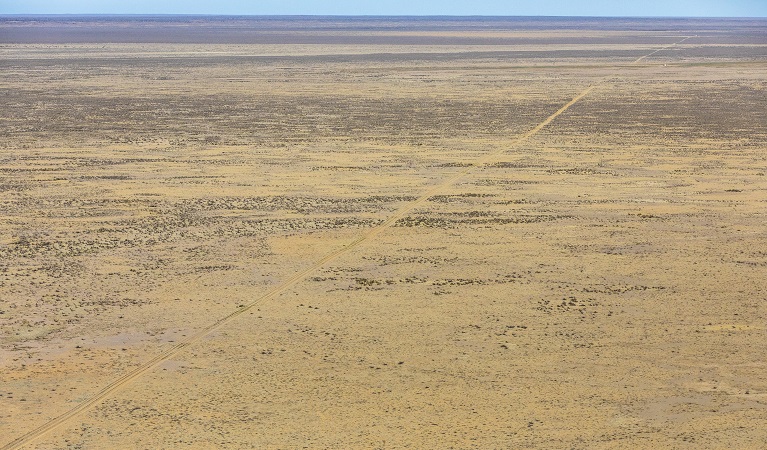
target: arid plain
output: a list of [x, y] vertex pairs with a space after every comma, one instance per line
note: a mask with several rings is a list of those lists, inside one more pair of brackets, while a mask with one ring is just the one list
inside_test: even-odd
[[525, 448], [558, 449], [671, 448], [766, 448], [767, 435], [767, 21], [729, 20], [368, 18], [4, 17], [0, 19], [0, 447], [14, 448]]

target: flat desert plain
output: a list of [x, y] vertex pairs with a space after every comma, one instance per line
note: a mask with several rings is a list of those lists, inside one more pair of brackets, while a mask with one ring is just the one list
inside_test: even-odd
[[0, 17], [0, 445], [2, 449], [212, 448], [757, 449], [767, 444], [767, 20], [642, 19], [159, 17], [15, 17]]

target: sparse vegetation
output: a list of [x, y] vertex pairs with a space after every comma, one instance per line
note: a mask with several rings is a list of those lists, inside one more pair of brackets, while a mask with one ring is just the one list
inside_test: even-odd
[[[80, 405], [89, 406], [32, 444], [42, 448], [753, 448], [767, 441], [764, 378], [767, 253], [764, 249], [767, 158], [767, 43], [764, 20], [686, 19], [358, 18], [42, 17], [0, 19], [0, 447]], [[546, 122], [555, 112], [586, 91], [586, 95]]]

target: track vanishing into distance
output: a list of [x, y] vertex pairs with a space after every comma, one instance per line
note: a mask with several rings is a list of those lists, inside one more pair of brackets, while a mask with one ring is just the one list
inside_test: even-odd
[[696, 36], [689, 36], [685, 37], [681, 40], [666, 46], [660, 48], [646, 55], [642, 56], [633, 62], [632, 64], [636, 64], [647, 58], [652, 56], [659, 52], [660, 52], [676, 45], [680, 44], [689, 39]]
[[[89, 398], [63, 414], [34, 429], [4, 445], [0, 450], [12, 450], [19, 449], [41, 438], [50, 432], [89, 410], [112, 394], [174, 356], [263, 302], [273, 299], [302, 281], [325, 265], [364, 243], [373, 239], [408, 213], [471, 172], [476, 168], [485, 165], [509, 149], [519, 145], [535, 135], [610, 77], [606, 76], [589, 86], [556, 111], [534, 127], [512, 141], [505, 147], [469, 162], [464, 170], [458, 172], [428, 190], [416, 199], [399, 208], [386, 220], [345, 246], [340, 248], [320, 259], [309, 267], [287, 279], [256, 299], [214, 322], [111, 382]], [[680, 40], [661, 47], [635, 60], [630, 64], [636, 64], [651, 56], [680, 44], [695, 36], [687, 36]]]

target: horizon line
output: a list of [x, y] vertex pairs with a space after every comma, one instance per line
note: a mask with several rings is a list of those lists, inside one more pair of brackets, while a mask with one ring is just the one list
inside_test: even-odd
[[33, 16], [42, 17], [132, 17], [251, 17], [314, 18], [346, 17], [351, 18], [578, 18], [631, 19], [767, 19], [767, 16], [720, 16], [649, 15], [645, 16], [637, 15], [628, 15], [624, 16], [618, 15], [480, 15], [440, 14], [417, 15], [399, 14], [227, 14], [205, 13], [69, 13], [0, 13], [0, 17], [29, 17]]

